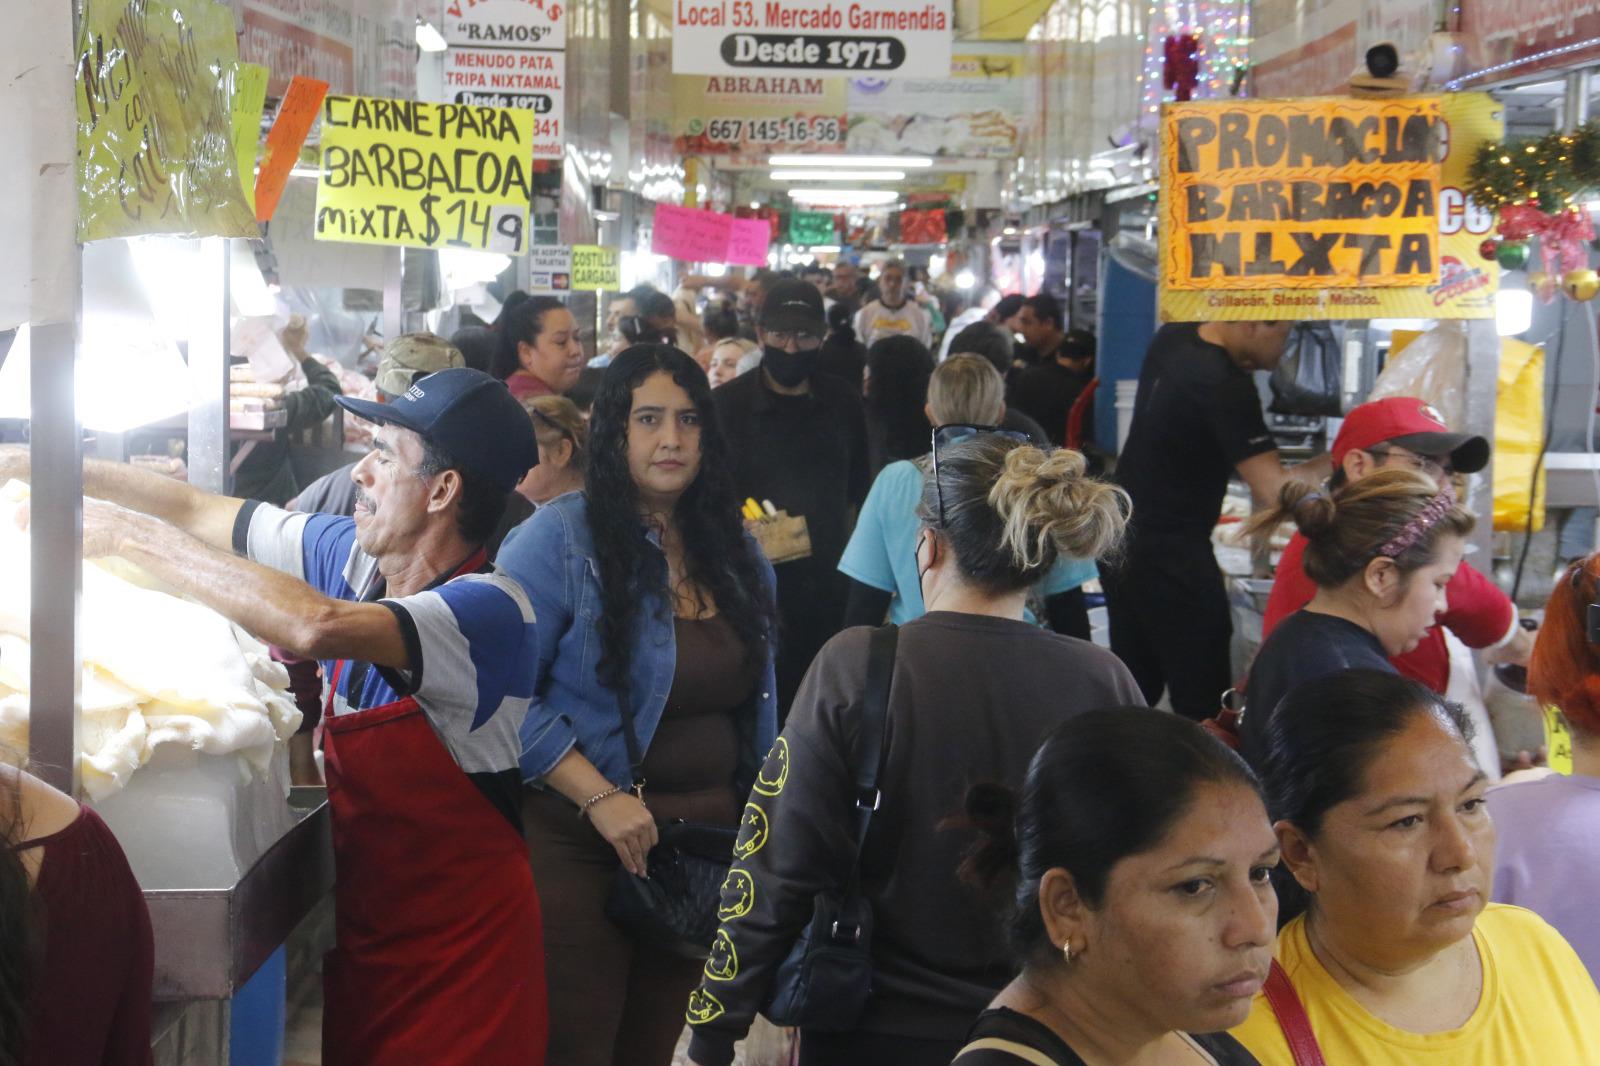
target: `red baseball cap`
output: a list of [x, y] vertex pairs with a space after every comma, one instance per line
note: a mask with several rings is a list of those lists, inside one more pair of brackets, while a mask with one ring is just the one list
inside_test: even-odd
[[1448, 457], [1452, 468], [1461, 473], [1478, 472], [1488, 464], [1491, 446], [1484, 437], [1452, 432], [1436, 408], [1415, 397], [1391, 397], [1359, 405], [1348, 413], [1331, 449], [1331, 457], [1337, 467], [1351, 450], [1369, 450], [1381, 444], [1392, 443], [1429, 458]]

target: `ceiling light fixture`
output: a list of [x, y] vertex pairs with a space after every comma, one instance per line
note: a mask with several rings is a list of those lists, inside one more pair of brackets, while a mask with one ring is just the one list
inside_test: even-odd
[[769, 179], [778, 182], [809, 181], [898, 181], [906, 179], [906, 171], [900, 170], [851, 169], [778, 169], [770, 172]]
[[815, 167], [829, 168], [848, 167], [890, 169], [922, 169], [932, 167], [934, 160], [929, 157], [862, 156], [834, 155], [775, 155], [768, 158], [769, 165], [775, 167]]
[[899, 194], [893, 190], [807, 188], [789, 190], [790, 199], [797, 203], [811, 205], [844, 206], [876, 206], [890, 204], [898, 199]]

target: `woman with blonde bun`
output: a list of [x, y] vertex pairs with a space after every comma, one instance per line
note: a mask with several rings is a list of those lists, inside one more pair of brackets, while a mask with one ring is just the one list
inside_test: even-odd
[[984, 781], [1017, 790], [1042, 739], [1062, 722], [1084, 711], [1143, 702], [1131, 674], [1110, 652], [1023, 621], [1026, 592], [1060, 557], [1093, 558], [1114, 549], [1122, 535], [1129, 508], [1122, 490], [1086, 476], [1081, 454], [1045, 451], [993, 433], [979, 433], [957, 443], [938, 443], [921, 499], [915, 557], [927, 613], [899, 628], [889, 679], [877, 800], [857, 866], [857, 761], [863, 730], [874, 629], [848, 628], [826, 644], [813, 662], [747, 803], [704, 980], [689, 1002], [690, 1061], [705, 1066], [725, 1065], [773, 988], [775, 972], [812, 918], [817, 897], [842, 892], [855, 871], [869, 913], [872, 990], [843, 1032], [802, 1029], [801, 1064], [947, 1066], [977, 1015], [1013, 975], [990, 905], [960, 885], [957, 869], [978, 831], [944, 825], [961, 810], [967, 788]]
[[[878, 625], [885, 619], [903, 625], [925, 612], [914, 548], [923, 528], [916, 514], [933, 459], [931, 452], [918, 458], [890, 463], [876, 476], [837, 568], [850, 580], [844, 625]], [[958, 353], [939, 365], [929, 380], [924, 414], [944, 442], [986, 431], [1023, 441], [1026, 434], [1000, 427], [1006, 413], [1004, 381], [995, 366], [982, 356]], [[1091, 632], [1082, 585], [1098, 577], [1094, 560], [1061, 555], [1032, 588], [1031, 607], [1054, 631], [1089, 640]], [[1084, 480], [1079, 483], [1092, 488], [1099, 483]]]
[[1280, 700], [1298, 685], [1344, 669], [1359, 668], [1396, 672], [1388, 660], [1416, 648], [1445, 606], [1445, 590], [1460, 563], [1475, 518], [1456, 501], [1452, 488], [1414, 470], [1385, 468], [1329, 494], [1297, 482], [1286, 482], [1277, 507], [1255, 516], [1245, 528], [1247, 534], [1264, 533], [1291, 519], [1308, 542], [1303, 568], [1318, 588], [1313, 600], [1274, 629], [1253, 662], [1245, 694], [1245, 713], [1241, 728], [1241, 752], [1252, 765], [1259, 765], [1267, 722]]

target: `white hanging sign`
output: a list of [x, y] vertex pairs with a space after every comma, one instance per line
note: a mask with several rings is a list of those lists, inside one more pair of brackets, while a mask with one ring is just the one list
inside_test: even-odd
[[532, 158], [562, 159], [564, 150], [566, 7], [560, 0], [442, 0], [441, 32], [449, 46], [444, 55], [445, 102], [468, 105], [525, 108], [535, 114]]
[[757, 71], [769, 74], [787, 72], [888, 77], [948, 78], [951, 68], [953, 25], [951, 0], [673, 0], [672, 67], [674, 74], [730, 75]]

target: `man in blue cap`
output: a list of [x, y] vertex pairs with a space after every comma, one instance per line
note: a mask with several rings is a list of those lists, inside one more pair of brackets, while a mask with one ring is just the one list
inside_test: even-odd
[[[478, 370], [455, 368], [434, 372], [388, 404], [338, 397], [347, 411], [377, 423], [373, 451], [351, 471], [359, 493], [354, 517], [292, 513], [262, 503], [219, 496], [122, 464], [85, 461], [84, 556], [122, 556], [270, 643], [321, 662], [329, 690], [324, 742], [337, 871], [336, 949], [326, 960], [323, 1061], [380, 1066], [451, 1062], [543, 1062], [546, 1016], [540, 919], [520, 825], [519, 729], [530, 698], [536, 645], [532, 609], [517, 582], [486, 571], [484, 547], [511, 490], [538, 460], [530, 419], [501, 383]], [[26, 451], [0, 449], [0, 480], [29, 475]]]

